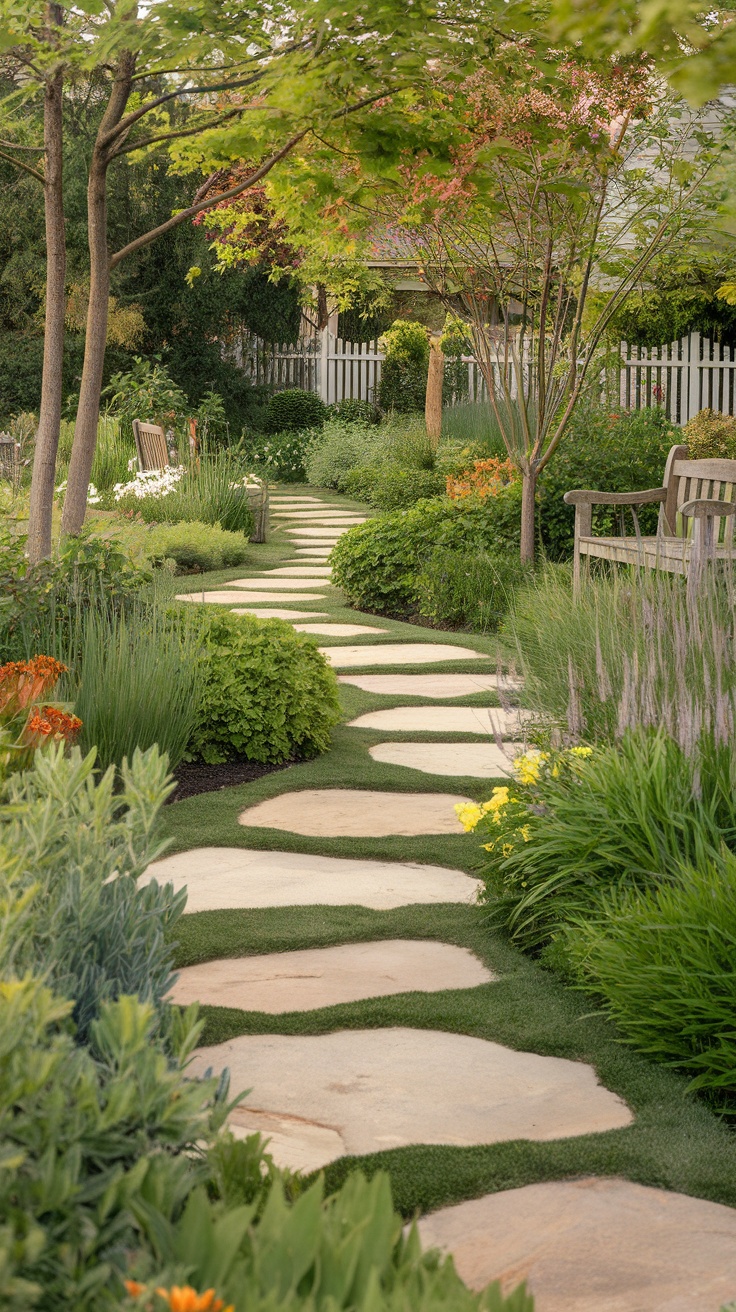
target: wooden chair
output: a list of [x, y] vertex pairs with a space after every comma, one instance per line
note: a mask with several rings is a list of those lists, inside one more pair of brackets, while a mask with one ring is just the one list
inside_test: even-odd
[[162, 470], [171, 463], [164, 429], [157, 425], [134, 420], [132, 424], [140, 471], [149, 470]]
[[[585, 490], [568, 491], [563, 498], [566, 503], [575, 507], [574, 570], [574, 592], [579, 593], [581, 579], [581, 560], [594, 557], [687, 575], [694, 577], [705, 559], [735, 559], [736, 555], [733, 539], [736, 508], [736, 460], [716, 459], [689, 460], [687, 446], [676, 445], [671, 448], [666, 463], [662, 487], [632, 493], [610, 493]], [[598, 537], [592, 535], [592, 511], [594, 505], [616, 506], [621, 508], [622, 536]], [[636, 507], [659, 502], [659, 522], [656, 536], [641, 536]], [[632, 538], [623, 532], [623, 516], [627, 507], [631, 510], [635, 533]]]

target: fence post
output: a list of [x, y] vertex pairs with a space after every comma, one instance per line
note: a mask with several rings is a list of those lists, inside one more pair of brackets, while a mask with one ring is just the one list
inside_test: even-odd
[[330, 336], [329, 327], [325, 326], [321, 331], [320, 365], [319, 376], [319, 392], [322, 400], [329, 405], [329, 346]]
[[688, 348], [688, 378], [687, 401], [687, 415], [682, 419], [685, 424], [700, 411], [700, 384], [701, 342], [700, 333], [694, 332], [689, 335]]

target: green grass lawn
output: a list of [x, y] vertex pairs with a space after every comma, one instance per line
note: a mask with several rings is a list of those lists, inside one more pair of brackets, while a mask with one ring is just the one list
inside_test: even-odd
[[[418, 1146], [336, 1161], [325, 1170], [329, 1187], [336, 1187], [357, 1163], [368, 1173], [382, 1166], [390, 1171], [396, 1204], [405, 1215], [528, 1183], [590, 1174], [614, 1175], [736, 1206], [736, 1137], [703, 1100], [686, 1092], [686, 1079], [629, 1051], [588, 996], [575, 992], [493, 931], [484, 908], [450, 904], [410, 906], [382, 912], [354, 906], [280, 908], [207, 912], [185, 916], [176, 929], [178, 967], [216, 958], [389, 938], [431, 939], [470, 948], [499, 978], [496, 982], [471, 989], [396, 995], [308, 1012], [276, 1016], [219, 1007], [204, 1007], [204, 1043], [216, 1043], [243, 1033], [317, 1034], [348, 1028], [407, 1026], [469, 1034], [520, 1049], [592, 1063], [604, 1085], [622, 1096], [636, 1115], [632, 1127], [544, 1143], [525, 1140], [473, 1148]], [[310, 838], [273, 829], [245, 829], [236, 822], [242, 808], [302, 788], [367, 788], [405, 792], [409, 809], [413, 792], [448, 792], [484, 801], [495, 781], [437, 776], [372, 761], [367, 748], [387, 738], [438, 741], [441, 735], [404, 734], [348, 729], [343, 722], [335, 731], [329, 753], [247, 784], [178, 802], [165, 809], [163, 823], [173, 851], [202, 846], [226, 846], [429, 863], [474, 872], [481, 853], [474, 835], [371, 838]], [[366, 641], [436, 641], [474, 647], [480, 659], [435, 666], [395, 666], [396, 673], [495, 670], [499, 661], [508, 665], [509, 653], [492, 637], [442, 632], [365, 615], [365, 621], [387, 626], [387, 635], [369, 635]], [[255, 547], [248, 566], [182, 581], [181, 591], [216, 587], [222, 582], [277, 565], [296, 553], [278, 537], [262, 547]], [[407, 704], [405, 697], [379, 697], [343, 684], [340, 697], [345, 721], [371, 709]], [[327, 602], [285, 603], [297, 610], [328, 611], [330, 619], [360, 622], [360, 615], [346, 607], [334, 589], [327, 589]], [[497, 700], [491, 693], [445, 701], [411, 698], [412, 705], [491, 705]], [[319, 495], [341, 506], [354, 504], [339, 496], [299, 486], [296, 495]], [[442, 735], [443, 742], [469, 736]]]

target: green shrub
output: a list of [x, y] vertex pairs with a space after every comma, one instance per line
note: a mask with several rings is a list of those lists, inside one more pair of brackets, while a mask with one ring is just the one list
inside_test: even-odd
[[523, 566], [515, 552], [500, 553], [487, 551], [445, 548], [433, 551], [427, 558], [416, 579], [416, 592], [420, 613], [436, 623], [465, 628], [475, 632], [491, 632], [496, 630], [509, 609], [516, 589], [529, 575], [528, 567]]
[[92, 609], [82, 615], [78, 659], [72, 666], [73, 693], [76, 711], [83, 723], [81, 742], [87, 748], [96, 747], [100, 766], [120, 765], [125, 757], [131, 758], [136, 748], [144, 750], [156, 743], [167, 754], [172, 768], [180, 762], [200, 716], [203, 675], [199, 662], [200, 640], [193, 624], [173, 624], [160, 607], [139, 608], [126, 615], [112, 615]]
[[336, 678], [310, 637], [295, 632], [287, 622], [206, 612], [202, 616], [201, 636], [204, 646], [200, 660], [204, 684], [199, 721], [189, 740], [188, 757], [214, 763], [237, 757], [266, 762], [282, 762], [295, 756], [310, 757], [328, 749], [331, 728], [339, 721]]
[[288, 430], [280, 431], [265, 437], [251, 437], [244, 440], [243, 449], [250, 466], [266, 479], [290, 483], [304, 482], [306, 478], [306, 465], [315, 434], [319, 435], [320, 429], [305, 428], [297, 431]]
[[719, 413], [707, 408], [698, 413], [682, 430], [681, 439], [688, 447], [689, 458], [695, 459], [712, 458], [736, 459], [736, 417]]
[[369, 401], [351, 397], [347, 397], [333, 404], [329, 409], [332, 416], [348, 423], [366, 423], [375, 425], [379, 423], [381, 418], [380, 411], [376, 405]]
[[385, 354], [382, 364], [378, 393], [379, 404], [383, 410], [394, 410], [400, 413], [415, 411], [424, 411], [429, 357], [429, 340], [426, 328], [420, 323], [407, 320], [396, 320], [380, 341]]
[[154, 747], [145, 754], [136, 751], [120, 773], [121, 789], [117, 792], [114, 768], [96, 781], [94, 751], [83, 757], [78, 747], [65, 757], [62, 744], [54, 744], [36, 753], [32, 768], [8, 780], [0, 809], [0, 839], [3, 851], [12, 855], [12, 864], [0, 872], [1, 895], [32, 896], [30, 908], [8, 951], [15, 974], [41, 974], [58, 995], [72, 1000], [77, 1042], [86, 1042], [104, 1003], [130, 994], [151, 1005], [160, 1020], [172, 981], [172, 945], [166, 939], [183, 910], [187, 895], [174, 894], [172, 886], [137, 886], [137, 880], [161, 850], [154, 833], [159, 807], [170, 791], [167, 758]]
[[381, 430], [370, 424], [336, 417], [327, 420], [322, 429], [311, 434], [305, 460], [306, 477], [310, 484], [317, 487], [330, 487], [343, 489], [345, 476], [357, 465], [371, 462], [380, 450], [382, 439]]
[[208, 572], [243, 564], [247, 559], [249, 554], [247, 542], [242, 533], [227, 532], [218, 526], [194, 521], [190, 522], [185, 521], [175, 525], [162, 525], [151, 531], [145, 542], [146, 555], [152, 563], [159, 564], [168, 558], [176, 561], [177, 573]]
[[333, 581], [345, 590], [351, 604], [366, 610], [400, 613], [417, 602], [417, 577], [429, 555], [437, 547], [504, 552], [509, 549], [517, 549], [520, 517], [520, 491], [517, 485], [511, 485], [490, 504], [471, 506], [441, 498], [419, 501], [409, 509], [386, 514], [354, 527], [341, 536], [332, 553]]
[[602, 896], [593, 918], [576, 922], [564, 938], [581, 980], [600, 995], [624, 1038], [645, 1054], [688, 1071], [694, 1076], [692, 1087], [736, 1093], [736, 974], [733, 967], [736, 942], [736, 859], [730, 852], [696, 867], [684, 866], [671, 880], [644, 891], [613, 890]]
[[445, 488], [445, 477], [437, 471], [429, 469], [405, 467], [396, 463], [385, 463], [378, 465], [368, 465], [355, 467], [341, 479], [341, 490], [358, 500], [363, 501], [379, 509], [388, 511], [408, 507], [423, 499], [430, 498], [443, 492]]
[[[622, 492], [661, 486], [666, 458], [672, 445], [682, 440], [680, 431], [674, 427], [661, 408], [650, 408], [614, 416], [596, 407], [581, 406], [575, 413], [570, 427], [541, 477], [538, 490], [540, 531], [543, 545], [550, 559], [563, 560], [571, 557], [574, 537], [574, 508], [563, 503], [564, 492], [577, 488]], [[592, 532], [603, 535], [618, 531], [619, 513], [614, 507], [595, 507]], [[646, 535], [656, 532], [659, 506], [655, 505], [638, 509], [641, 532]], [[627, 531], [632, 532], [631, 514], [627, 512]]]
[[327, 407], [318, 394], [298, 388], [292, 388], [276, 393], [269, 399], [264, 418], [265, 431], [274, 434], [320, 427], [327, 416]]

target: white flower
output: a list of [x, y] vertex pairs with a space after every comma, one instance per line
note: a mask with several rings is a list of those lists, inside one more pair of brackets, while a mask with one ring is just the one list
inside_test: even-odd
[[137, 469], [138, 463], [138, 457], [132, 457], [127, 464], [127, 468], [129, 472], [133, 472]]
[[181, 465], [177, 467], [167, 466], [162, 470], [149, 470], [139, 471], [132, 480], [124, 484], [116, 484], [113, 489], [115, 501], [119, 501], [124, 497], [133, 496], [137, 499], [142, 499], [150, 497], [159, 498], [166, 496], [173, 491], [185, 472], [185, 466]]

